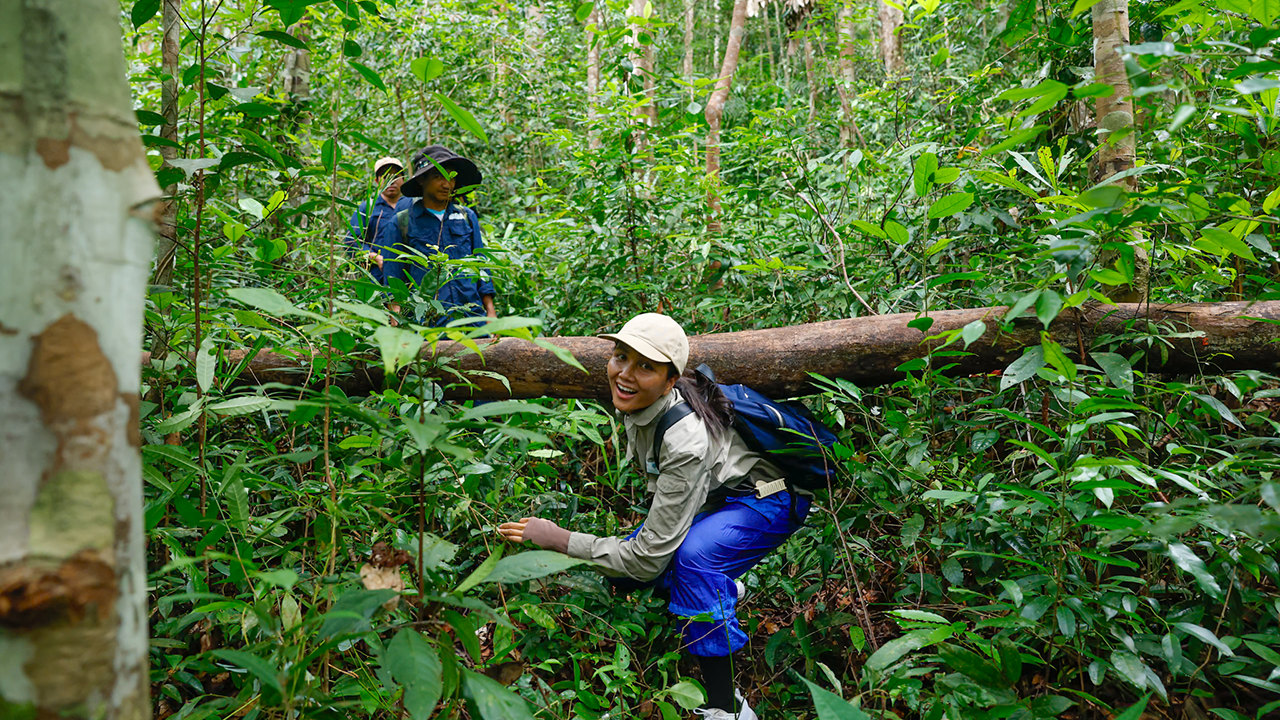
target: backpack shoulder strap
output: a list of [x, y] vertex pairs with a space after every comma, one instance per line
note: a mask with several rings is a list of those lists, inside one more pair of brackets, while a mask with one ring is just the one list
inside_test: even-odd
[[692, 407], [686, 402], [675, 406], [667, 410], [658, 421], [654, 434], [653, 455], [655, 467], [659, 462], [661, 449], [665, 434], [669, 428], [685, 417], [693, 413]]
[[402, 210], [397, 212], [395, 220], [399, 230], [399, 233], [402, 244], [408, 246], [408, 240], [409, 210]]

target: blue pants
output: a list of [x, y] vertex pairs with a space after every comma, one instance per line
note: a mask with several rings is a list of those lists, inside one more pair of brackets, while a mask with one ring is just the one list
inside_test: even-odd
[[[668, 610], [684, 620], [682, 633], [688, 652], [698, 656], [724, 657], [742, 648], [749, 641], [736, 619], [737, 593], [733, 581], [758, 563], [802, 526], [811, 501], [801, 495], [796, 497], [794, 518], [791, 511], [791, 495], [784, 491], [761, 499], [754, 496], [728, 498], [725, 507], [697, 515], [688, 534], [676, 552], [666, 570], [655, 580], [645, 583], [625, 578], [612, 580], [615, 587], [623, 591], [651, 585], [668, 596]], [[628, 538], [634, 537], [639, 531], [638, 527]]]

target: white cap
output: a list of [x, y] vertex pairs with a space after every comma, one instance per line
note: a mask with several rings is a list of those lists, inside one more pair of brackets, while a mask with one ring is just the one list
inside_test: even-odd
[[645, 357], [655, 361], [672, 363], [679, 374], [683, 374], [688, 361], [689, 349], [687, 337], [682, 327], [674, 320], [668, 316], [655, 313], [645, 313], [632, 318], [617, 334], [603, 334], [598, 337], [616, 341], [627, 345]]
[[393, 165], [399, 168], [403, 169], [404, 165], [401, 160], [393, 157], [384, 157], [377, 160], [374, 165], [374, 174], [377, 175], [386, 166]]

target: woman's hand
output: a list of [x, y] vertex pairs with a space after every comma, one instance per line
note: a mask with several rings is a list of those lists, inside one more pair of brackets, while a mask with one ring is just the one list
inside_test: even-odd
[[548, 520], [536, 517], [523, 518], [518, 522], [507, 522], [499, 526], [499, 531], [505, 540], [517, 543], [528, 541], [543, 549], [566, 553], [571, 533]]
[[507, 522], [500, 525], [498, 530], [504, 539], [518, 544], [524, 541], [524, 532], [528, 523], [531, 518], [523, 518], [517, 522]]

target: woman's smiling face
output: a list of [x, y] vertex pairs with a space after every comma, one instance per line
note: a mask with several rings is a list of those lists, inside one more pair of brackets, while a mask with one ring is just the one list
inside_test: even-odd
[[669, 373], [670, 364], [649, 359], [623, 343], [617, 343], [607, 368], [607, 372], [613, 405], [616, 409], [625, 413], [633, 413], [648, 407], [672, 389], [677, 378]]

